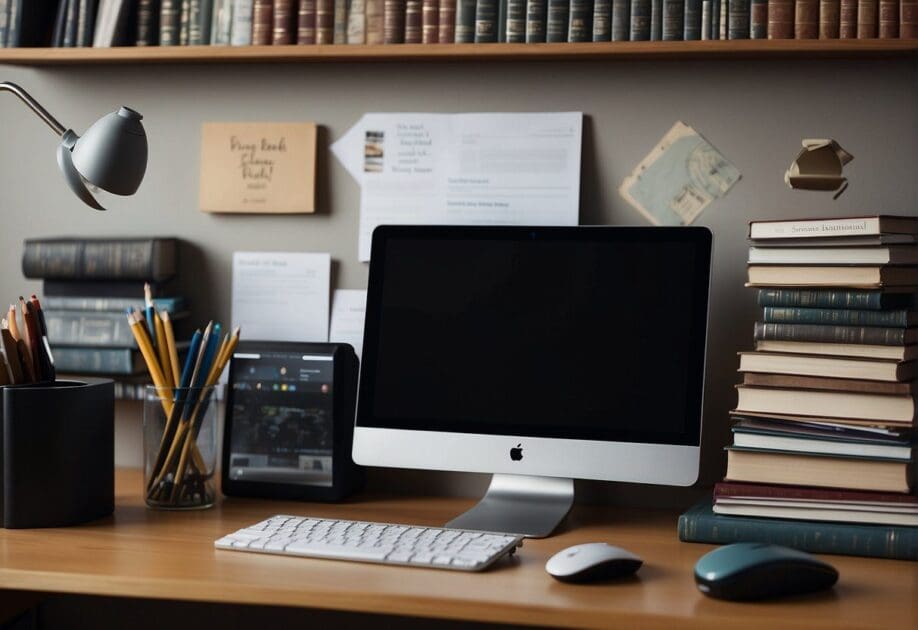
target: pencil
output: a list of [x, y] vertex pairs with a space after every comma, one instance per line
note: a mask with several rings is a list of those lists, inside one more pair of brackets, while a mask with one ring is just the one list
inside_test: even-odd
[[14, 340], [18, 342], [22, 338], [20, 334], [17, 322], [17, 312], [15, 307], [12, 303], [9, 307], [8, 316], [8, 328]]
[[172, 364], [169, 355], [168, 345], [165, 338], [164, 324], [155, 309], [153, 315], [157, 341], [156, 348], [158, 355], [160, 365], [163, 372], [164, 380], [167, 387], [174, 387], [175, 378], [172, 373]]
[[164, 330], [165, 342], [167, 348], [171, 370], [173, 377], [173, 381], [174, 387], [179, 387], [180, 383], [180, 375], [178, 355], [177, 350], [172, 323], [168, 311], [163, 311], [161, 318]]
[[17, 345], [18, 343], [13, 337], [8, 327], [8, 320], [3, 320], [3, 325], [0, 329], [0, 342], [2, 342], [3, 350], [11, 376], [13, 384], [21, 384], [25, 382], [25, 376]]
[[[160, 368], [156, 354], [153, 350], [142, 325], [135, 312], [131, 311], [128, 315], [128, 319], [132, 333], [144, 358], [149, 372], [155, 386], [159, 390], [167, 388], [161, 368]], [[160, 399], [167, 414], [172, 411], [173, 403], [172, 397], [160, 395]]]

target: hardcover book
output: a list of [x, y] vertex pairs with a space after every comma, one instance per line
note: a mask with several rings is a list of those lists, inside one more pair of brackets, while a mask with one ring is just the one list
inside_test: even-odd
[[526, 23], [527, 19], [526, 12], [526, 0], [508, 0], [507, 5], [506, 36], [507, 43], [525, 43], [526, 39]]
[[767, 39], [768, 10], [768, 0], [751, 0], [750, 7], [750, 39]]
[[[348, 0], [334, 0], [333, 9], [333, 44], [347, 44], [347, 6]], [[420, 0], [409, 0], [417, 3], [417, 7], [418, 23], [417, 27], [418, 33], [418, 41], [420, 41]]]
[[137, 14], [137, 31], [136, 46], [155, 46], [159, 44], [159, 4], [157, 0], [139, 0]]
[[890, 292], [882, 290], [833, 289], [782, 288], [762, 288], [757, 291], [757, 302], [759, 306], [794, 306], [814, 308], [875, 310], [896, 309], [904, 309], [915, 306], [912, 292]]
[[684, 29], [683, 21], [684, 17], [684, 0], [662, 0], [662, 41], [671, 41], [682, 40]]
[[[439, 21], [438, 40], [439, 43], [453, 43], [455, 39], [456, 11], [456, 0], [440, 0], [438, 16]], [[525, 33], [525, 23], [523, 27]]]
[[476, 0], [457, 0], [455, 32], [455, 43], [473, 43], [475, 40], [475, 21], [477, 4]]
[[799, 247], [777, 248], [750, 247], [748, 260], [749, 264], [832, 265], [918, 265], [918, 248], [913, 245], [891, 246], [881, 247]]
[[768, 39], [794, 39], [794, 0], [768, 0], [768, 22], [767, 33]]
[[422, 32], [421, 33], [421, 42], [427, 44], [439, 43], [439, 10], [440, 0], [422, 0], [421, 13]]
[[474, 43], [496, 43], [498, 40], [497, 22], [498, 18], [498, 0], [478, 0], [475, 15], [475, 28]]
[[840, 0], [820, 0], [819, 9], [819, 39], [835, 39], [839, 38], [840, 26]]
[[857, 12], [858, 0], [840, 0], [840, 24], [839, 37], [843, 39], [852, 39], [857, 37]]
[[[297, 23], [297, 44], [304, 45], [311, 45], [316, 43], [316, 0], [299, 0]], [[374, 0], [366, 0], [371, 3]]]
[[862, 423], [896, 426], [911, 425], [915, 418], [916, 407], [914, 398], [910, 396], [891, 396], [861, 393], [749, 387], [744, 385], [737, 385], [738, 396], [737, 413], [752, 412], [762, 414], [773, 414], [845, 419]]
[[[701, 40], [702, 0], [685, 0], [684, 5], [684, 13], [683, 22], [684, 26], [683, 39], [687, 41], [692, 40]], [[735, 0], [738, 2], [744, 1], [742, 0]], [[748, 26], [748, 15], [747, 17], [747, 28]]]
[[764, 308], [763, 319], [766, 323], [813, 324], [836, 326], [844, 326], [889, 327], [903, 329], [913, 326], [918, 326], [918, 312], [901, 309], [883, 311], [869, 310], [856, 310], [771, 306]]
[[[728, 39], [750, 39], [750, 0], [730, 0], [728, 7]], [[819, 1], [817, 0], [803, 0], [806, 1]]]
[[696, 505], [679, 517], [678, 532], [681, 541], [720, 544], [739, 542], [755, 542], [784, 545], [812, 553], [818, 553], [874, 557], [907, 560], [918, 560], [918, 527], [833, 523], [718, 515], [713, 512], [711, 500], [709, 499]]
[[630, 41], [646, 41], [650, 40], [651, 24], [651, 0], [631, 0], [630, 19], [631, 19], [630, 36]]
[[594, 4], [592, 38], [594, 42], [600, 42], [611, 41], [611, 22], [612, 0], [594, 0]]
[[905, 346], [895, 346], [860, 344], [825, 343], [794, 341], [766, 340], [755, 341], [755, 350], [762, 352], [769, 352], [799, 354], [809, 354], [878, 359], [892, 359], [900, 361], [910, 361], [918, 359], [918, 344]]
[[876, 38], [878, 35], [878, 0], [857, 0], [857, 39], [865, 39]]
[[[875, 360], [863, 358], [828, 356], [811, 356], [799, 354], [785, 354], [770, 352], [741, 352], [739, 372], [766, 373], [773, 376], [782, 374], [821, 377], [833, 377], [840, 380], [857, 379], [866, 379], [872, 382], [883, 381], [891, 382], [912, 380], [916, 375], [914, 361], [902, 362], [895, 359]], [[830, 389], [826, 387], [814, 387], [814, 389]]]
[[569, 4], [568, 0], [547, 0], [547, 15], [546, 42], [566, 42], [567, 40], [569, 17]]
[[252, 40], [252, 22], [253, 0], [233, 0], [232, 22], [231, 33], [231, 45], [236, 46], [246, 46], [251, 44]]
[[796, 0], [795, 5], [794, 31], [796, 39], [814, 39], [818, 38], [819, 13], [819, 0]]
[[749, 286], [779, 286], [790, 287], [799, 286], [855, 288], [908, 287], [918, 286], [918, 267], [872, 266], [801, 266], [779, 265], [748, 265], [748, 274]]
[[[88, 47], [92, 45], [98, 6], [96, 0], [80, 0], [77, 23], [76, 47]], [[151, 2], [154, 6], [151, 12], [151, 18], [159, 2]], [[155, 33], [153, 36], [155, 42]]]
[[160, 28], [159, 39], [160, 45], [164, 46], [179, 45], [179, 32], [181, 8], [181, 0], [162, 0], [160, 16]]
[[405, 0], [404, 35], [404, 43], [422, 43], [422, 0]]
[[[592, 41], [592, 32], [593, 0], [570, 0], [569, 11], [569, 25], [567, 38], [568, 42], [587, 42]], [[648, 0], [632, 0], [635, 1], [650, 1]]]
[[366, 12], [366, 26], [367, 30], [366, 37], [366, 43], [376, 45], [385, 43], [384, 30], [384, 0], [365, 0]]
[[[762, 387], [811, 389], [833, 391], [846, 391], [860, 393], [869, 393], [889, 395], [912, 395], [916, 393], [915, 384], [913, 380], [898, 379], [906, 382], [888, 382], [869, 380], [812, 376], [804, 376], [789, 374], [746, 372], [742, 383], [749, 386]], [[915, 374], [914, 361], [901, 364], [908, 367], [907, 371], [913, 379]]]
[[148, 280], [160, 282], [173, 278], [177, 270], [178, 242], [173, 238], [80, 239], [74, 238], [26, 239], [22, 259], [22, 272], [25, 277], [37, 279], [76, 280]]
[[295, 0], [274, 0], [273, 9], [273, 25], [271, 43], [274, 45], [291, 45], [296, 41], [296, 37], [294, 29], [295, 3], [298, 4]]
[[650, 39], [653, 41], [662, 41], [662, 22], [663, 0], [651, 0], [651, 26]]
[[541, 43], [546, 41], [547, 15], [547, 0], [527, 0], [526, 35], [526, 43]]
[[[316, 44], [323, 45], [334, 44], [334, 37], [335, 0], [316, 0]], [[402, 11], [400, 13], [402, 21], [404, 5], [401, 4]], [[398, 3], [400, 0], [386, 0], [386, 2], [394, 2]], [[402, 38], [403, 36], [403, 26], [402, 28]]]
[[918, 0], [900, 0], [900, 38], [907, 39], [918, 38]]
[[132, 375], [143, 373], [146, 369], [144, 361], [140, 351], [127, 348], [90, 348], [54, 346], [53, 351], [57, 371], [84, 374]]
[[878, 7], [878, 37], [882, 39], [895, 39], [899, 38], [899, 0], [879, 0]]
[[630, 14], [631, 0], [612, 0], [611, 41], [628, 41], [630, 34]]
[[908, 345], [918, 343], [918, 328], [900, 328], [842, 325], [835, 325], [755, 322], [755, 340], [779, 340], [853, 344], [886, 345]]

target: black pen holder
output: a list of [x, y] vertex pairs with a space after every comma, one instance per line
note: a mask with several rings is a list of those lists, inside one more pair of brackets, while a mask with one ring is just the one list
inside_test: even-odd
[[94, 379], [86, 382], [58, 381], [52, 384], [9, 386], [0, 388], [0, 453], [2, 460], [0, 467], [0, 525], [5, 528], [59, 527], [79, 524], [109, 515], [114, 510], [114, 386], [111, 380]]

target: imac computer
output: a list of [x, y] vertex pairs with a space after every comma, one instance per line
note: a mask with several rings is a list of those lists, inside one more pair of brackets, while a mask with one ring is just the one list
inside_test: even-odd
[[712, 235], [701, 227], [521, 227], [379, 226], [373, 234], [365, 328], [353, 449], [354, 461], [363, 465], [494, 474], [486, 496], [474, 508], [447, 524], [451, 527], [543, 537], [551, 533], [573, 505], [573, 478], [687, 486], [698, 476]]

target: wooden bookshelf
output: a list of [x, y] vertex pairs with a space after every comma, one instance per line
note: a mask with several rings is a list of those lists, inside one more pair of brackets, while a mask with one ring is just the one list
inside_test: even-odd
[[785, 58], [865, 58], [914, 56], [918, 51], [918, 39], [868, 40], [754, 40], [619, 42], [563, 44], [442, 44], [265, 46], [227, 47], [202, 46], [90, 48], [28, 48], [0, 49], [0, 64], [39, 66], [108, 64], [262, 63], [387, 62], [407, 61], [452, 62], [498, 60], [514, 61], [527, 60], [555, 61], [566, 60], [651, 60]]

